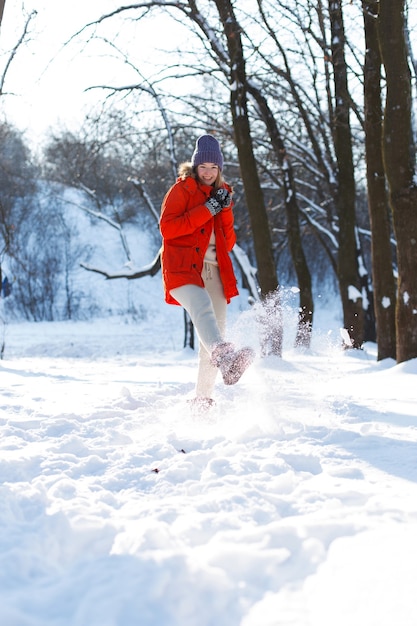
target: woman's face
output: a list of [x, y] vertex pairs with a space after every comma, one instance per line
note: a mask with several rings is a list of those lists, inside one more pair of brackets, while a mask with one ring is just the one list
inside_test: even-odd
[[212, 185], [216, 180], [219, 172], [219, 168], [216, 164], [212, 163], [202, 163], [197, 166], [197, 174], [198, 178], [203, 184], [208, 185]]

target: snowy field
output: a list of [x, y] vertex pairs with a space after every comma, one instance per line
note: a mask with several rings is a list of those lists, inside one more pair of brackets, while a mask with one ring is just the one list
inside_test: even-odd
[[[0, 625], [7, 626], [415, 626], [417, 622], [417, 361], [397, 365], [392, 361], [376, 363], [376, 346], [367, 343], [363, 351], [341, 352], [338, 320], [322, 310], [310, 352], [292, 349], [292, 328], [288, 329], [283, 358], [260, 357], [235, 387], [227, 388], [218, 380], [215, 411], [203, 418], [190, 415], [186, 401], [192, 394], [196, 371], [196, 354], [182, 348], [183, 331], [181, 310], [155, 301], [155, 314], [136, 322], [118, 316], [86, 322], [10, 323], [6, 326], [4, 359], [0, 362], [0, 474], [1, 478], [0, 539]], [[259, 348], [255, 318], [249, 311], [233, 315], [229, 329], [233, 338]], [[157, 276], [148, 285], [160, 284]]]

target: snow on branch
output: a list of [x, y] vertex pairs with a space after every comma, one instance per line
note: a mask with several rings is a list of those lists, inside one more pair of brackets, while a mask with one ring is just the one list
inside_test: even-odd
[[112, 273], [81, 263], [80, 266], [89, 271], [97, 273], [104, 276], [107, 280], [124, 278], [129, 280], [141, 278], [145, 276], [152, 276], [152, 277], [158, 273], [161, 267], [160, 254], [160, 249], [157, 255], [152, 262], [135, 271], [133, 268], [124, 272]]

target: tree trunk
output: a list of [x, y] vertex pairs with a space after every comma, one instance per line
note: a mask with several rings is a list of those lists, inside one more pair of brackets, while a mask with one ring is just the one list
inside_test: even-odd
[[404, 0], [380, 0], [377, 25], [380, 50], [386, 77], [386, 96], [383, 132], [383, 155], [386, 176], [389, 184], [389, 196], [397, 244], [398, 284], [396, 314], [396, 356], [398, 363], [417, 357], [417, 190], [414, 180], [415, 173], [412, 122], [411, 76], [407, 58], [407, 50], [404, 29]]
[[336, 202], [339, 224], [338, 277], [343, 309], [344, 325], [349, 334], [352, 348], [360, 348], [363, 342], [364, 322], [363, 301], [359, 274], [355, 233], [356, 218], [355, 213], [355, 188], [352, 143], [350, 123], [350, 101], [348, 89], [347, 69], [344, 51], [345, 45], [345, 38], [342, 9], [342, 0], [329, 0], [329, 10], [331, 29], [335, 97], [334, 114], [332, 125], [334, 136], [334, 142], [338, 167], [338, 185]]
[[227, 40], [230, 63], [230, 101], [235, 141], [238, 152], [239, 161], [247, 205], [250, 217], [257, 260], [258, 277], [262, 295], [265, 296], [275, 291], [278, 285], [272, 249], [272, 244], [267, 214], [259, 179], [253, 148], [248, 113], [245, 63], [239, 28], [235, 18], [230, 0], [215, 0]]
[[292, 166], [274, 116], [269, 107], [265, 98], [255, 86], [248, 85], [248, 90], [258, 107], [258, 111], [266, 126], [274, 152], [283, 171], [283, 178], [284, 200], [286, 212], [288, 240], [292, 259], [297, 276], [298, 286], [300, 290], [298, 323], [295, 346], [310, 347], [314, 308], [312, 291], [311, 276], [303, 249], [299, 221], [299, 212]]
[[0, 26], [1, 26], [4, 10], [5, 4], [5, 0], [0, 0]]
[[378, 359], [396, 358], [395, 315], [396, 303], [396, 284], [393, 272], [393, 263], [391, 245], [391, 230], [386, 182], [382, 152], [382, 125], [383, 115], [381, 97], [381, 63], [376, 26], [377, 0], [364, 0], [363, 6], [366, 50], [364, 72], [365, 130], [366, 162], [367, 172], [368, 204], [372, 237], [371, 244], [372, 268], [374, 296], [374, 307], [376, 316]]
[[296, 346], [310, 347], [314, 307], [313, 301], [311, 277], [303, 249], [299, 223], [299, 211], [294, 189], [293, 172], [290, 164], [285, 156], [283, 167], [284, 167], [284, 190], [286, 197], [285, 203], [287, 220], [287, 229], [291, 254], [297, 276], [298, 284], [300, 291], [300, 300], [298, 318], [298, 324], [295, 342]]
[[[262, 298], [270, 302], [272, 295], [278, 312], [279, 306], [277, 291], [278, 283], [272, 248], [272, 243], [267, 213], [258, 174], [251, 135], [248, 113], [247, 92], [247, 81], [244, 54], [241, 39], [241, 29], [236, 20], [231, 2], [227, 0], [216, 0], [216, 4], [227, 41], [229, 61], [230, 102], [235, 143], [237, 148], [242, 179], [251, 225], [257, 264], [258, 277]], [[270, 329], [269, 351], [275, 354], [281, 355], [282, 349], [282, 329], [280, 317], [278, 313]], [[264, 346], [264, 350], [268, 352], [268, 347]]]

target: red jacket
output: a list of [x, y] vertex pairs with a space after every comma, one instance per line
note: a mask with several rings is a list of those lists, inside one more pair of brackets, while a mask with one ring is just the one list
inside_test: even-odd
[[[200, 183], [192, 177], [178, 179], [166, 194], [162, 204], [160, 226], [163, 242], [161, 257], [163, 282], [166, 302], [173, 304], [179, 304], [170, 294], [170, 290], [188, 284], [204, 287], [204, 283], [201, 277], [205, 255], [213, 228], [215, 233], [217, 259], [225, 296], [228, 303], [232, 297], [238, 295], [237, 283], [229, 253], [232, 249], [236, 241], [232, 208], [233, 204], [213, 217], [205, 204], [212, 191], [212, 187]], [[225, 182], [224, 186], [232, 191]]]

